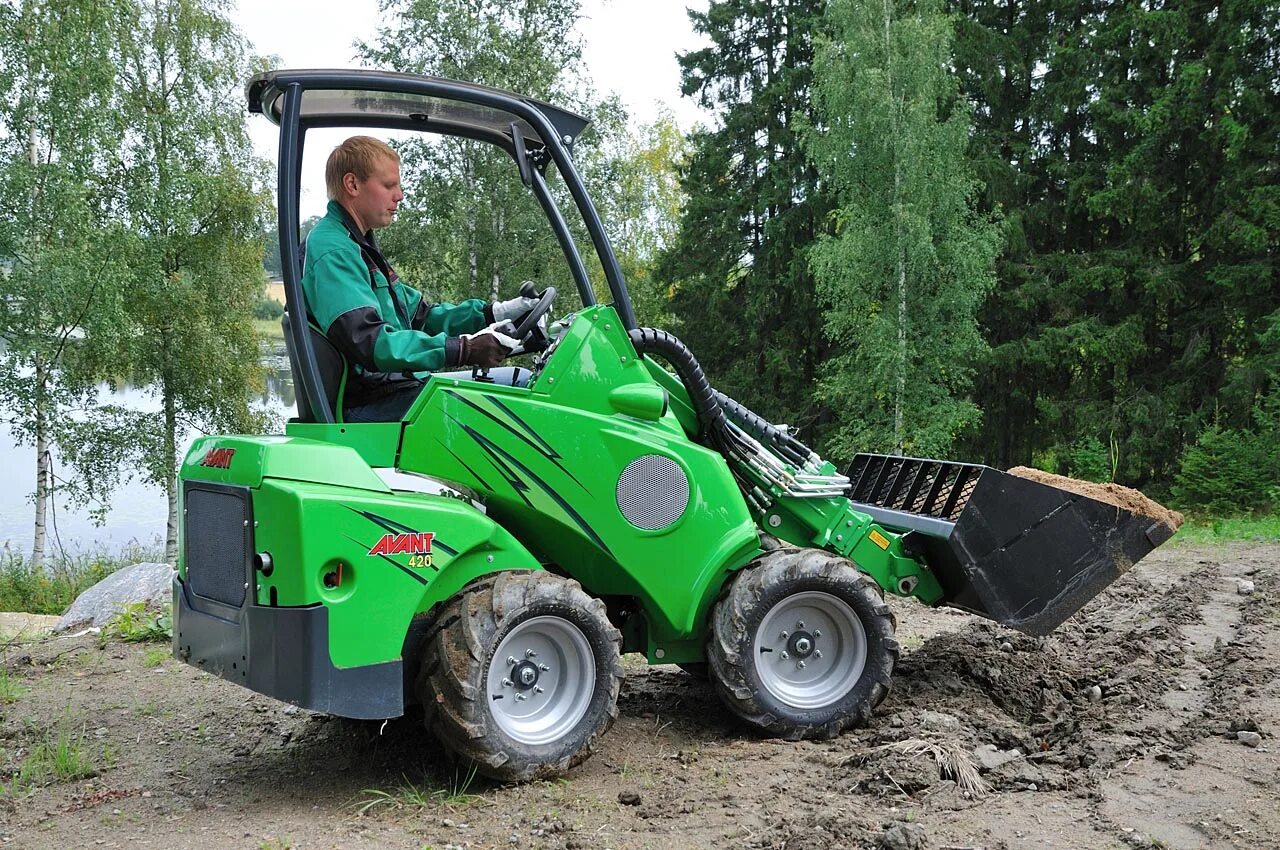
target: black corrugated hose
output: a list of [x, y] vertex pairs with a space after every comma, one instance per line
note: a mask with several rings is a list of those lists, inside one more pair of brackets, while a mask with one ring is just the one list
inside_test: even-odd
[[651, 354], [660, 356], [671, 364], [685, 387], [699, 420], [701, 441], [708, 443], [728, 459], [742, 459], [751, 455], [753, 449], [729, 426], [726, 409], [737, 425], [772, 447], [787, 460], [799, 467], [805, 464], [812, 453], [807, 447], [734, 400], [712, 388], [702, 368], [690, 350], [677, 338], [668, 332], [651, 328], [636, 328], [629, 335], [638, 355]]

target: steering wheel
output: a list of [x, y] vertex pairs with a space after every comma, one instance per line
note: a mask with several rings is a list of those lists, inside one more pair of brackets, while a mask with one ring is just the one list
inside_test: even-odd
[[[516, 326], [513, 336], [522, 342], [524, 351], [540, 351], [546, 348], [549, 341], [546, 334], [540, 327], [539, 322], [550, 310], [557, 293], [553, 286], [548, 286], [541, 294], [537, 302]], [[527, 297], [532, 297], [537, 294], [533, 284], [527, 281], [521, 288], [520, 294]]]

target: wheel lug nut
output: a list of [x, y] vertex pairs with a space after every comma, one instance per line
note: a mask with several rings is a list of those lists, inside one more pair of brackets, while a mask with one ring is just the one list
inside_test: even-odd
[[514, 656], [507, 656], [507, 665], [514, 665], [518, 662]]
[[799, 662], [798, 660], [798, 667], [802, 669], [806, 667], [806, 663], [804, 660], [800, 660]]
[[544, 688], [540, 686], [535, 686], [533, 690], [535, 694], [540, 694], [544, 692]]
[[789, 634], [787, 631], [783, 630], [780, 634], [780, 639], [786, 640], [789, 636]]
[[805, 628], [805, 625], [803, 621], [797, 621], [796, 628], [797, 630], [801, 630]]
[[821, 638], [822, 634], [819, 630], [814, 630], [813, 634], [814, 639]]
[[542, 672], [546, 672], [550, 670], [550, 667], [544, 663], [540, 663], [538, 666]]
[[522, 694], [516, 694], [514, 698], [518, 701], [523, 701], [527, 699], [526, 695]]
[[781, 653], [781, 657], [784, 661], [785, 660], [789, 659], [789, 654], [786, 650]]
[[819, 650], [814, 650], [813, 655], [815, 658], [820, 659], [823, 657], [821, 651]]
[[526, 649], [525, 654], [527, 658], [533, 658], [537, 656], [537, 652], [532, 649]]
[[502, 681], [502, 687], [512, 687], [513, 683], [510, 679], [504, 678]]

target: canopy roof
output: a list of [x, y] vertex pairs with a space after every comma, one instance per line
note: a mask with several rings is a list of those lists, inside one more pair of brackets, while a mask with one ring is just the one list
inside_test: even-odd
[[364, 126], [412, 129], [478, 138], [511, 137], [511, 123], [517, 123], [528, 144], [544, 144], [539, 131], [509, 109], [519, 103], [539, 111], [569, 146], [591, 122], [580, 115], [535, 99], [494, 88], [440, 78], [382, 71], [313, 69], [269, 71], [252, 77], [245, 88], [250, 111], [263, 114], [276, 123], [280, 122], [285, 90], [296, 82], [303, 91], [299, 118], [306, 126]]

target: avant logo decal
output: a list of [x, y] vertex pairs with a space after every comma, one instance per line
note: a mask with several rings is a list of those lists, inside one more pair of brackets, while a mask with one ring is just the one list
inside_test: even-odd
[[213, 468], [228, 469], [235, 453], [237, 449], [231, 448], [214, 448], [209, 450], [199, 464], [201, 466]]
[[432, 567], [431, 550], [435, 532], [415, 533], [385, 534], [368, 552], [369, 556], [386, 556], [402, 554], [410, 554], [410, 566], [421, 567]]

